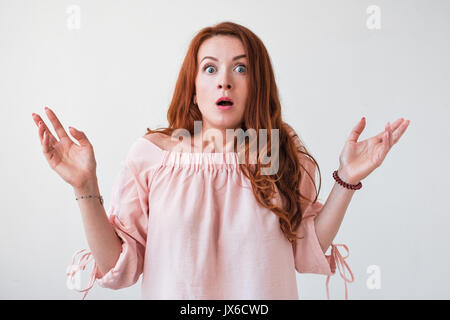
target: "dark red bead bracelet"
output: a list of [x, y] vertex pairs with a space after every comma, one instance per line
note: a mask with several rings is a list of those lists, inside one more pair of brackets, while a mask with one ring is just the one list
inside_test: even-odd
[[335, 170], [333, 173], [333, 177], [336, 181], [337, 182], [342, 186], [348, 189], [355, 190], [361, 189], [362, 185], [362, 184], [360, 181], [359, 183], [355, 185], [349, 184], [341, 180], [338, 175], [338, 170]]

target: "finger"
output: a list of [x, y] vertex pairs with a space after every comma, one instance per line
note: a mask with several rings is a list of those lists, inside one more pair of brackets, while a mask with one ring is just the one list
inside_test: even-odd
[[38, 131], [41, 144], [42, 146], [43, 140], [43, 132], [44, 132], [41, 128], [41, 124], [45, 123], [44, 122], [40, 116], [38, 114], [32, 113], [32, 117], [34, 121], [38, 128]]
[[365, 127], [366, 123], [365, 117], [364, 116], [352, 130], [349, 136], [348, 140], [352, 142], [357, 142], [358, 139]]
[[66, 132], [63, 127], [61, 123], [54, 112], [49, 108], [47, 107], [45, 107], [46, 113], [56, 132], [56, 133], [60, 139], [63, 138], [69, 138], [68, 134]]
[[43, 144], [44, 134], [45, 130], [45, 126], [41, 120], [38, 125], [39, 127], [39, 136], [41, 144], [42, 146]]
[[[44, 120], [41, 118], [39, 114], [32, 113], [32, 116], [34, 121], [38, 127], [39, 129], [39, 125], [41, 121], [44, 127], [44, 128], [48, 129], [47, 125], [46, 125]], [[51, 130], [48, 130], [49, 138], [49, 142], [57, 141], [56, 139], [50, 131]], [[42, 141], [42, 135], [41, 137], [41, 143]]]
[[391, 125], [389, 122], [389, 137], [390, 149], [393, 145], [393, 131], [391, 127]]
[[399, 118], [391, 124], [390, 125], [392, 129], [393, 133], [404, 121], [404, 119], [403, 118]]
[[42, 121], [41, 117], [38, 114], [32, 113], [32, 117], [34, 122], [35, 122], [36, 126], [39, 127], [39, 121]]
[[[49, 144], [52, 145], [58, 141], [53, 135], [48, 128], [43, 120], [40, 120], [39, 119], [38, 124], [39, 129], [41, 129], [41, 125], [43, 130], [39, 130], [39, 134], [41, 143], [42, 144], [44, 130], [48, 131], [47, 132]], [[40, 119], [40, 117], [38, 118]]]
[[388, 126], [389, 123], [390, 129], [391, 127], [391, 132], [393, 132], [401, 125], [404, 120], [403, 118], [399, 118], [393, 123], [391, 125], [389, 121], [386, 125], [384, 130], [375, 136], [376, 137], [378, 142], [382, 142], [383, 141], [383, 137], [385, 133], [388, 129], [387, 130]]
[[43, 137], [43, 142], [42, 147], [43, 145], [43, 150], [44, 154], [48, 155], [47, 154], [49, 153], [50, 149], [49, 145], [48, 138], [47, 130], [44, 130]]
[[387, 154], [390, 148], [389, 143], [389, 132], [387, 131], [385, 131], [383, 135], [383, 145], [381, 161], [382, 162]]
[[393, 142], [395, 144], [397, 142], [406, 130], [409, 125], [410, 121], [408, 120], [407, 120], [403, 122], [398, 129], [394, 132], [393, 137], [394, 135]]
[[386, 125], [386, 129], [388, 133], [388, 138], [389, 148], [392, 147], [393, 143], [392, 129], [389, 121]]
[[395, 138], [397, 137], [399, 130], [399, 128], [403, 125], [405, 121], [404, 118], [398, 118], [394, 123], [390, 124], [391, 130], [393, 137], [393, 144], [395, 144]]
[[72, 136], [79, 142], [80, 146], [89, 146], [90, 144], [89, 140], [88, 139], [84, 132], [76, 129], [72, 127], [69, 127], [69, 130]]

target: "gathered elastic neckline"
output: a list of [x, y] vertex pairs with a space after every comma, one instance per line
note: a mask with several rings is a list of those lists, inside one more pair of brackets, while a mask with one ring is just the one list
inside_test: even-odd
[[200, 155], [214, 156], [217, 155], [234, 155], [232, 156], [239, 154], [236, 152], [186, 152], [178, 151], [166, 150], [161, 148], [151, 141], [142, 136], [139, 138], [143, 139], [154, 146], [162, 152], [170, 154], [188, 155], [192, 155], [197, 157]]
[[146, 140], [146, 142], [163, 155], [162, 166], [175, 167], [205, 168], [210, 169], [231, 168], [235, 168], [239, 166], [240, 162], [239, 163], [240, 158], [238, 152], [187, 152], [166, 150], [161, 148], [151, 141], [142, 136], [139, 138]]

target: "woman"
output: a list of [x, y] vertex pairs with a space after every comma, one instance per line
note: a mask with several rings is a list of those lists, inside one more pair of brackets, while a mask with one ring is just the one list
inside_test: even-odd
[[[378, 135], [363, 141], [357, 141], [366, 124], [364, 118], [353, 128], [340, 156], [340, 165], [333, 175], [336, 182], [325, 204], [318, 201], [315, 179], [317, 164], [293, 128], [282, 120], [280, 103], [269, 56], [261, 40], [247, 28], [231, 22], [225, 22], [201, 30], [192, 40], [180, 72], [168, 113], [169, 127], [158, 130], [147, 129], [147, 134], [137, 139], [130, 149], [115, 184], [109, 215], [105, 212], [96, 177], [96, 164], [93, 148], [85, 134], [69, 126], [70, 134], [79, 142], [79, 146], [70, 139], [53, 111], [46, 107], [46, 113], [60, 140], [53, 136], [39, 115], [33, 114], [45, 156], [51, 167], [68, 183], [73, 186], [79, 204], [90, 251], [84, 254], [74, 269], [73, 264], [76, 254], [68, 271], [69, 278], [94, 258], [94, 265], [89, 286], [84, 291], [83, 299], [96, 280], [103, 287], [117, 289], [133, 285], [143, 273], [142, 297], [146, 299], [298, 299], [295, 272], [325, 274], [329, 277], [346, 264], [333, 241], [354, 192], [361, 186], [360, 182], [381, 164], [390, 148], [400, 139], [410, 122], [400, 118]], [[224, 139], [231, 129], [268, 133], [267, 145], [254, 149], [258, 139], [252, 136], [235, 152], [236, 138]], [[265, 172], [267, 149], [275, 160], [275, 171]], [[173, 137], [180, 131], [184, 137], [182, 141]], [[354, 281], [350, 270], [351, 280], [340, 274], [346, 282]], [[324, 254], [331, 245], [331, 255]]]

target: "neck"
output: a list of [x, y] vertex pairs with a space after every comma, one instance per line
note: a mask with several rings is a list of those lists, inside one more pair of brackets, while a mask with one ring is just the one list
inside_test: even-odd
[[198, 150], [201, 152], [213, 152], [217, 153], [230, 152], [235, 152], [234, 147], [234, 139], [229, 139], [232, 141], [226, 141], [226, 128], [222, 129], [215, 128], [214, 130], [210, 130], [203, 128], [202, 129], [201, 133], [195, 134], [192, 142], [194, 150]]

